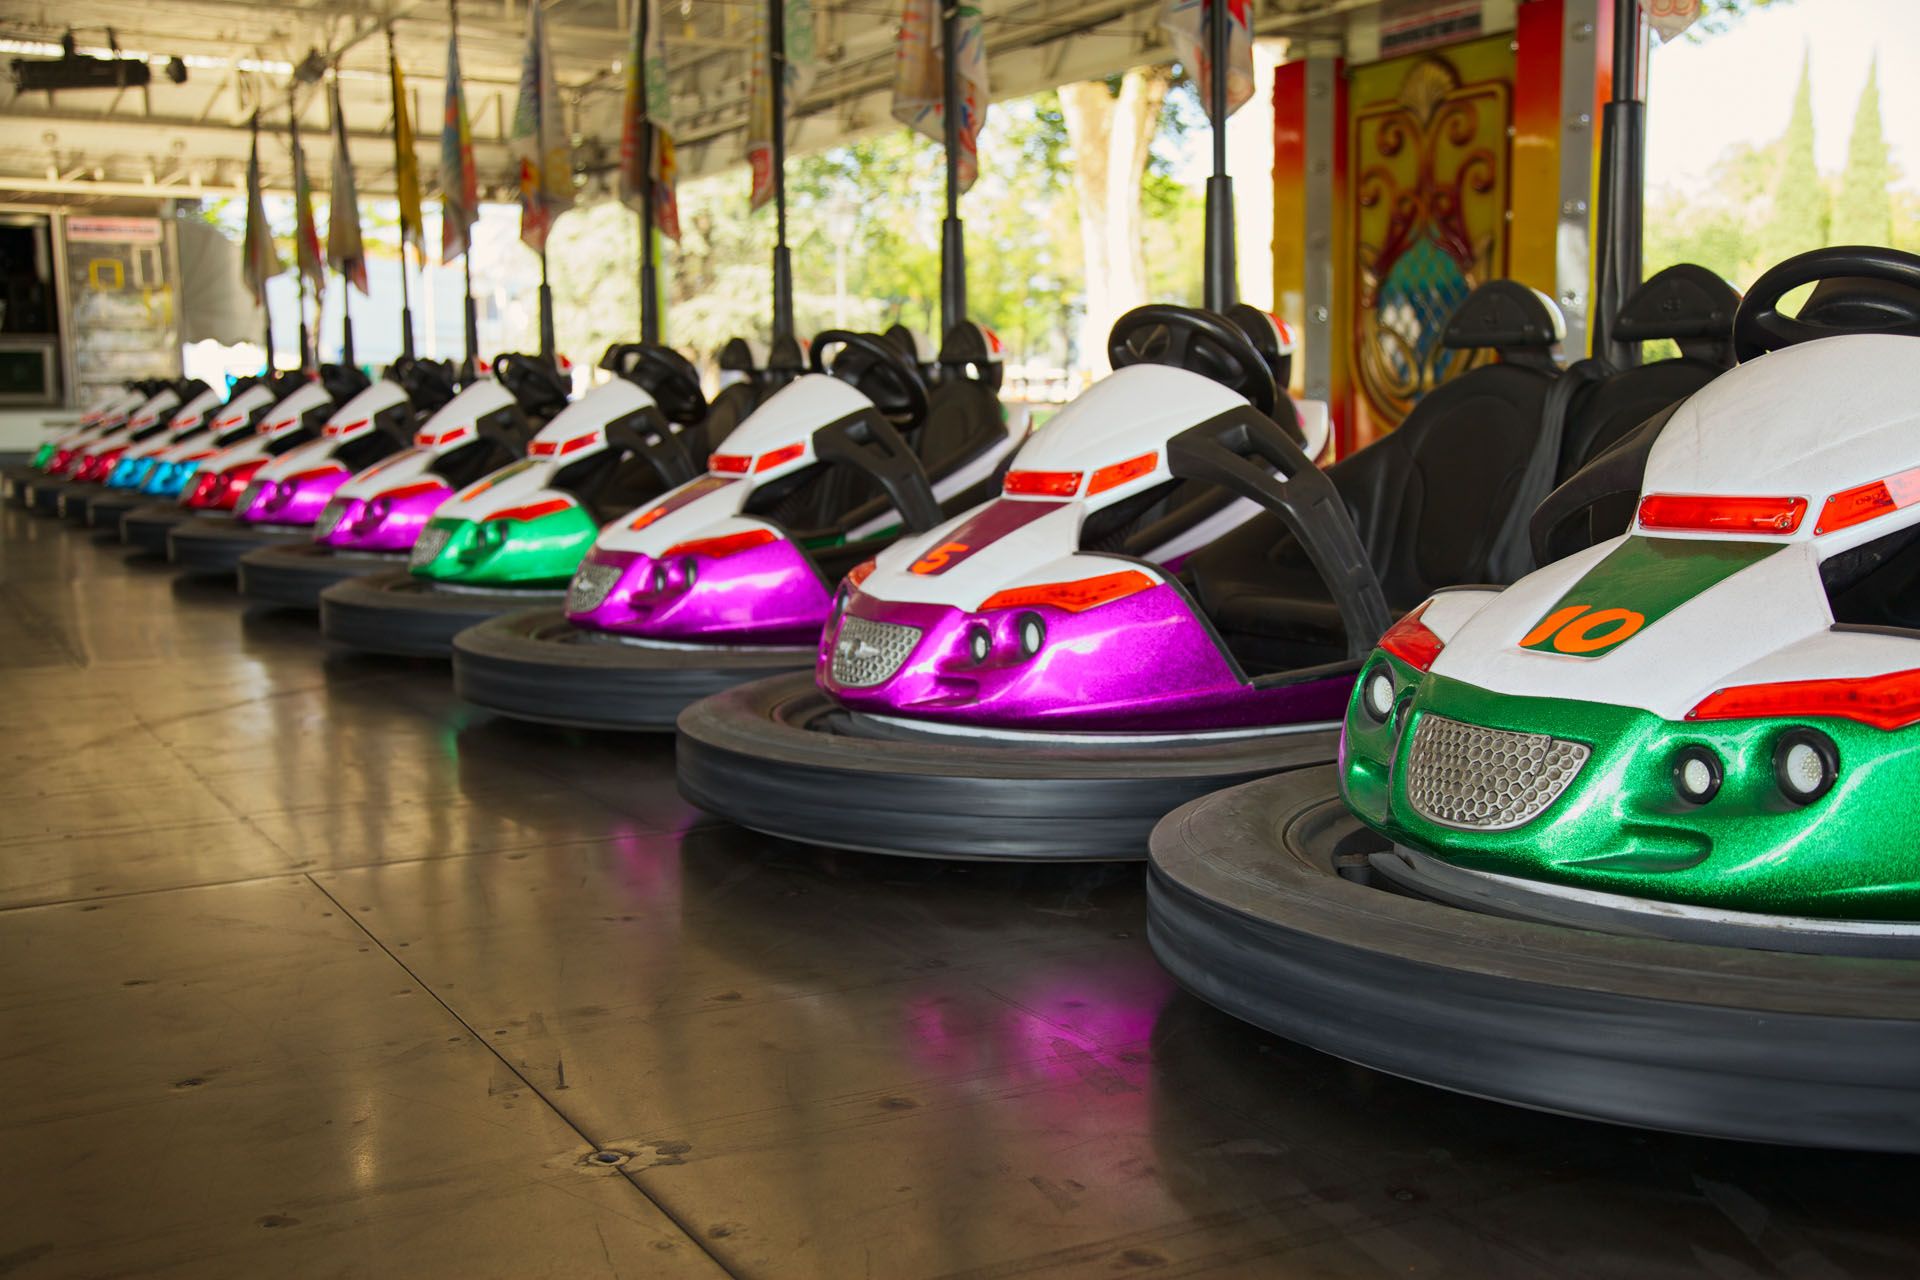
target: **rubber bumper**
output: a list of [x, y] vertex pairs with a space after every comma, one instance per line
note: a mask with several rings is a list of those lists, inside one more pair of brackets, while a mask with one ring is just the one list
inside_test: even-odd
[[320, 617], [323, 634], [330, 640], [363, 651], [400, 656], [450, 658], [454, 636], [469, 627], [536, 602], [562, 599], [562, 590], [455, 590], [402, 569], [346, 579], [321, 591]]
[[98, 484], [69, 484], [61, 490], [57, 496], [58, 511], [63, 518], [78, 524], [90, 524], [90, 514], [92, 503], [105, 494], [105, 490]]
[[1370, 852], [1385, 847], [1342, 806], [1331, 767], [1277, 776], [1188, 803], [1154, 830], [1148, 886], [1148, 937], [1159, 959], [1182, 985], [1207, 1002], [1268, 1031], [1375, 1069], [1456, 1091], [1547, 1111], [1658, 1129], [1767, 1142], [1902, 1151], [1920, 1150], [1920, 962], [1761, 951], [1633, 936], [1482, 914], [1387, 889], [1369, 874]]
[[248, 598], [263, 603], [317, 611], [322, 591], [338, 582], [406, 564], [406, 553], [352, 553], [308, 542], [258, 547], [241, 556], [237, 568], [239, 591]]
[[166, 556], [168, 535], [174, 526], [194, 517], [178, 504], [169, 501], [147, 503], [128, 512], [120, 520], [120, 536], [124, 544], [140, 552], [162, 556]]
[[235, 573], [242, 556], [263, 546], [286, 545], [311, 537], [311, 530], [243, 523], [229, 516], [197, 517], [175, 525], [166, 535], [168, 560], [183, 572], [191, 574], [220, 575]]
[[91, 527], [103, 531], [112, 531], [117, 535], [122, 517], [149, 501], [139, 494], [122, 490], [106, 490], [95, 495], [87, 505], [86, 523]]
[[654, 647], [628, 643], [571, 625], [561, 608], [528, 609], [493, 618], [459, 633], [452, 642], [455, 693], [470, 703], [511, 718], [583, 728], [672, 731], [682, 709], [701, 698], [773, 674], [810, 669], [815, 658], [812, 649]]
[[25, 506], [27, 501], [27, 490], [42, 474], [27, 463], [18, 463], [0, 469], [0, 484], [4, 484], [7, 498], [17, 505]]
[[803, 672], [747, 684], [692, 704], [679, 717], [677, 748], [679, 787], [688, 800], [744, 827], [803, 842], [875, 852], [940, 858], [1056, 861], [1144, 859], [1149, 833], [1163, 815], [1191, 799], [1252, 778], [1333, 760], [1337, 731], [1319, 727], [1268, 736], [1129, 744], [1025, 743], [946, 736], [869, 737]]
[[56, 516], [60, 513], [61, 498], [69, 486], [69, 482], [56, 478], [38, 476], [26, 486], [24, 504], [29, 511], [39, 515]]

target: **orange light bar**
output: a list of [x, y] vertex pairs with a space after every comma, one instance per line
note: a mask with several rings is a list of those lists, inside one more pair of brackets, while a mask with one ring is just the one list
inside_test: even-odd
[[1033, 495], [1063, 497], [1072, 497], [1077, 493], [1084, 475], [1082, 472], [1040, 471], [1016, 470], [1007, 472], [1003, 484], [1003, 493], [1010, 495]]
[[1378, 641], [1378, 647], [1421, 671], [1428, 671], [1443, 649], [1444, 644], [1433, 631], [1424, 625], [1420, 620], [1430, 602], [1425, 602], [1402, 618], [1387, 630]]
[[1817, 535], [1845, 528], [1909, 506], [1920, 499], [1920, 468], [1913, 468], [1869, 483], [1835, 493], [1824, 504], [1815, 529]]
[[850, 586], [857, 587], [873, 573], [876, 567], [876, 559], [870, 559], [852, 568], [846, 575], [846, 581]]
[[1050, 606], [1077, 613], [1132, 595], [1155, 585], [1154, 578], [1139, 570], [1127, 570], [1074, 581], [1015, 588], [995, 593], [981, 604], [979, 611], [1038, 606]]
[[791, 461], [803, 455], [807, 446], [803, 442], [788, 445], [761, 455], [754, 462], [753, 470], [757, 473], [767, 471]]
[[1687, 714], [1688, 721], [1791, 717], [1836, 717], [1891, 731], [1920, 722], [1920, 670], [1905, 670], [1869, 677], [1820, 679], [1728, 687], [1712, 692]]
[[663, 505], [651, 508], [643, 512], [630, 522], [628, 528], [633, 531], [643, 530], [668, 514], [669, 508]]
[[1809, 505], [1805, 497], [1758, 497], [1680, 494], [1651, 494], [1641, 500], [1637, 522], [1644, 529], [1721, 533], [1742, 533], [1782, 536], [1795, 532]]
[[774, 542], [778, 539], [771, 530], [755, 529], [732, 534], [680, 543], [669, 548], [661, 558], [669, 558], [682, 555], [699, 555], [717, 559]]
[[539, 502], [503, 509], [483, 518], [488, 521], [509, 520], [531, 520], [565, 510], [575, 504], [565, 498], [553, 498]]
[[1154, 471], [1158, 465], [1159, 455], [1156, 450], [1121, 462], [1102, 467], [1094, 471], [1088, 487], [1088, 496], [1092, 496], [1129, 482]]
[[749, 470], [752, 460], [750, 455], [716, 454], [709, 455], [709, 471], [721, 474], [744, 474]]
[[375, 495], [378, 499], [398, 500], [447, 488], [442, 482], [433, 480], [423, 480], [385, 490]]

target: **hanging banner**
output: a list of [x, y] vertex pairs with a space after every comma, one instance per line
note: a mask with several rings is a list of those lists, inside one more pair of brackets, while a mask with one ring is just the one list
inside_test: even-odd
[[1223, 7], [1229, 24], [1226, 109], [1229, 116], [1253, 97], [1253, 78], [1249, 0], [1169, 0], [1159, 22], [1180, 61], [1196, 79], [1203, 107], [1211, 102], [1214, 69], [1210, 66], [1208, 26], [1213, 15]]
[[[265, 305], [267, 280], [282, 273], [284, 269], [264, 208], [259, 157], [259, 114], [256, 109], [252, 119], [252, 140], [247, 172], [247, 216], [242, 249], [242, 279], [258, 305]], [[68, 223], [70, 239], [72, 223]]]
[[357, 191], [348, 148], [347, 133], [337, 77], [331, 85], [330, 100], [333, 130], [333, 155], [330, 185], [329, 224], [326, 251], [328, 257], [347, 282], [365, 294], [369, 291], [366, 256], [358, 212]]
[[389, 38], [390, 90], [392, 100], [396, 195], [399, 208], [403, 245], [411, 244], [424, 262], [425, 256], [418, 159], [403, 75]]
[[[897, 42], [892, 112], [895, 118], [936, 143], [944, 143], [944, 35], [939, 0], [905, 0]], [[963, 192], [971, 188], [978, 174], [978, 138], [987, 113], [988, 93], [985, 39], [979, 4], [958, 3], [958, 56], [957, 66], [959, 122], [958, 188]]]
[[[641, 211], [644, 193], [651, 184], [655, 228], [676, 243], [680, 237], [675, 177], [670, 86], [667, 79], [664, 37], [660, 21], [659, 0], [644, 0], [644, 4], [636, 4], [634, 28], [627, 55], [619, 191], [620, 199], [637, 212]], [[641, 173], [643, 129], [653, 130], [645, 174]]]
[[301, 146], [297, 114], [290, 115], [290, 134], [296, 210], [296, 228], [295, 232], [296, 266], [299, 274], [312, 282], [317, 290], [324, 285], [325, 259], [313, 210], [312, 192]]
[[468, 250], [471, 243], [471, 228], [479, 219], [477, 183], [471, 131], [459, 61], [457, 35], [450, 35], [448, 45], [445, 100], [441, 147], [442, 264], [449, 264]]
[[558, 93], [540, 3], [529, 5], [528, 42], [523, 63], [511, 137], [512, 147], [518, 161], [522, 241], [537, 252], [543, 252], [554, 220], [573, 205], [573, 181], [570, 142]]
[[1690, 27], [1701, 16], [1702, 0], [1638, 0], [1648, 23], [1659, 35], [1663, 43], [1675, 39]]
[[[751, 73], [747, 154], [752, 173], [750, 208], [756, 210], [774, 197], [773, 148], [774, 131], [770, 31], [764, 22], [756, 30]], [[815, 69], [815, 26], [811, 0], [782, 0], [784, 57], [783, 98], [789, 116], [811, 85]]]

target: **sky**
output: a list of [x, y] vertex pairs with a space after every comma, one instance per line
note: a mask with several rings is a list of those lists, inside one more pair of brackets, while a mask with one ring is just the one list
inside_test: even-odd
[[1870, 59], [1878, 55], [1883, 125], [1902, 186], [1920, 190], [1920, 0], [1795, 0], [1750, 13], [1724, 34], [1695, 43], [1682, 39], [1655, 50], [1648, 73], [1648, 179], [1650, 187], [1685, 186], [1698, 179], [1729, 148], [1740, 143], [1761, 144], [1779, 137], [1786, 128], [1803, 55], [1810, 55], [1817, 162], [1823, 173], [1838, 173], [1843, 166], [1854, 113]]

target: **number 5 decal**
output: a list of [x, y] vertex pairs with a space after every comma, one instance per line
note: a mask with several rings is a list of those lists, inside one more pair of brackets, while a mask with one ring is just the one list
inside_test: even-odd
[[1593, 609], [1591, 605], [1577, 604], [1559, 608], [1542, 619], [1520, 642], [1521, 648], [1587, 657], [1597, 656], [1628, 640], [1644, 626], [1646, 619], [1642, 613], [1622, 608]]
[[957, 542], [949, 542], [930, 551], [911, 565], [911, 572], [918, 575], [934, 575], [947, 567], [954, 557], [963, 555], [971, 549], [968, 544]]

